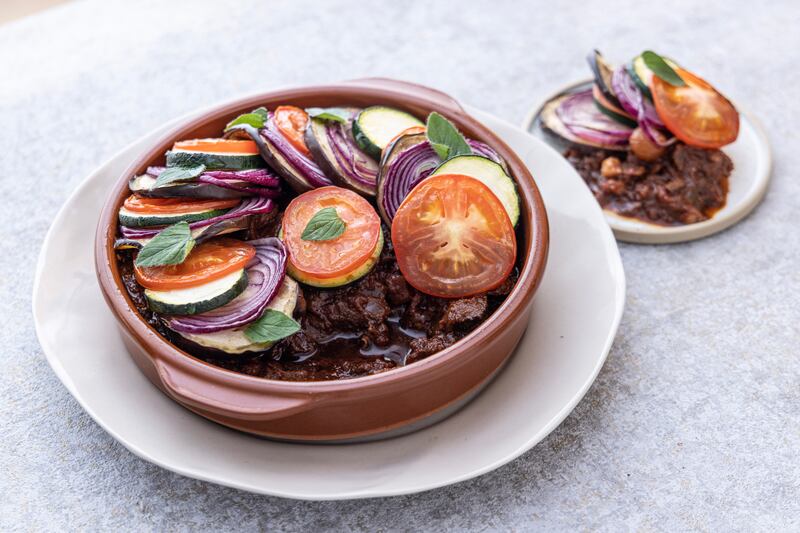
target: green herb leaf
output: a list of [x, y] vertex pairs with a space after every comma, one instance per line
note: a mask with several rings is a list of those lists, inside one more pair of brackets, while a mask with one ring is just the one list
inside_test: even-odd
[[301, 239], [309, 241], [324, 241], [334, 239], [338, 237], [345, 231], [346, 225], [344, 221], [338, 216], [335, 207], [327, 207], [318, 211], [311, 219], [308, 223], [301, 236]]
[[186, 181], [194, 178], [205, 172], [206, 166], [202, 164], [190, 167], [169, 167], [160, 174], [156, 180], [154, 187], [157, 188], [170, 184], [177, 181]]
[[642, 58], [646, 66], [657, 76], [671, 85], [676, 86], [686, 86], [685, 82], [675, 70], [659, 55], [649, 50], [642, 53]]
[[343, 123], [347, 123], [350, 119], [350, 114], [345, 109], [332, 107], [334, 108], [307, 108], [306, 111], [311, 118], [316, 118]]
[[289, 336], [295, 333], [301, 329], [299, 323], [289, 316], [279, 311], [271, 309], [266, 309], [263, 315], [257, 320], [251, 323], [244, 331], [245, 336], [251, 341], [257, 343], [274, 342]]
[[195, 245], [195, 241], [192, 237], [188, 222], [182, 221], [164, 229], [144, 245], [139, 252], [135, 262], [135, 266], [144, 267], [180, 264], [185, 260]]
[[250, 125], [259, 129], [264, 127], [264, 123], [268, 120], [268, 112], [266, 108], [260, 107], [248, 113], [240, 115], [226, 125], [225, 130], [226, 131], [237, 125], [244, 124]]
[[444, 161], [459, 155], [467, 155], [473, 153], [463, 136], [451, 122], [438, 113], [432, 112], [428, 117], [426, 127], [427, 137], [433, 148], [439, 157]]

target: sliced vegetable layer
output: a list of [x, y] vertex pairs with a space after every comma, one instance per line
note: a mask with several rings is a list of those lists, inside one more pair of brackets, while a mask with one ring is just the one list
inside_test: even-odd
[[351, 282], [367, 273], [374, 263], [382, 247], [382, 234], [378, 215], [369, 203], [355, 192], [330, 185], [304, 193], [292, 200], [285, 210], [282, 222], [282, 237], [289, 251], [288, 272], [293, 278], [305, 284], [326, 287], [342, 285]]
[[225, 238], [220, 238], [198, 244], [181, 264], [151, 267], [135, 267], [134, 272], [138, 283], [148, 289], [164, 291], [188, 288], [203, 285], [226, 276], [236, 271], [243, 270], [256, 253], [256, 249], [251, 245], [235, 239]]
[[[275, 204], [271, 199], [260, 197], [252, 197], [244, 200], [236, 207], [219, 216], [189, 223], [189, 227], [196, 238], [201, 233], [206, 238], [236, 229], [241, 229], [247, 226], [248, 217], [269, 213], [275, 208]], [[143, 228], [121, 225], [119, 229], [124, 238], [136, 240], [150, 239], [160, 232], [163, 227], [149, 227]]]
[[513, 226], [503, 205], [488, 187], [475, 178], [454, 173], [428, 177], [408, 195], [399, 208], [392, 223], [392, 239], [399, 267], [405, 278], [412, 286], [424, 293], [445, 298], [459, 298], [491, 290], [501, 284], [509, 275], [516, 259], [516, 243]]
[[240, 203], [240, 199], [215, 200], [203, 199], [168, 198], [149, 198], [134, 194], [126, 199], [119, 211], [119, 217], [120, 223], [127, 226], [142, 227], [168, 225], [179, 221], [192, 222], [208, 219], [222, 215]]
[[171, 150], [166, 153], [166, 167], [194, 167], [200, 165], [204, 165], [206, 169], [211, 170], [227, 169], [232, 170], [242, 170], [260, 168], [264, 166], [262, 159], [259, 157], [257, 145], [253, 141], [233, 139], [198, 139], [194, 140], [176, 142]]
[[190, 316], [173, 316], [168, 319], [167, 324], [173, 330], [184, 333], [211, 333], [244, 326], [261, 316], [277, 293], [283, 283], [286, 269], [287, 251], [283, 243], [278, 238], [264, 238], [246, 243], [255, 248], [255, 264], [247, 268], [248, 286], [243, 293], [226, 305], [201, 314]]

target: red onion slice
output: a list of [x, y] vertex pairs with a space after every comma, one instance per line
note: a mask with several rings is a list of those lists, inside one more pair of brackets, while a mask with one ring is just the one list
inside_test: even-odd
[[675, 138], [665, 131], [665, 127], [651, 101], [644, 96], [625, 66], [619, 66], [612, 75], [612, 87], [621, 105], [625, 111], [636, 119], [640, 127], [651, 141], [662, 147], [667, 146], [676, 142]]
[[627, 144], [633, 129], [620, 124], [600, 112], [595, 105], [591, 89], [567, 96], [556, 109], [556, 114], [563, 124], [565, 128], [578, 137], [594, 143], [605, 145], [623, 145]]

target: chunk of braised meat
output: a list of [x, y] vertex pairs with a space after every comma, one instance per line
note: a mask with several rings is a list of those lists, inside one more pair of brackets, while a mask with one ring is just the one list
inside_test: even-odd
[[514, 268], [511, 273], [506, 280], [494, 289], [490, 290], [487, 294], [491, 297], [504, 297], [508, 295], [513, 289], [517, 281], [519, 276], [519, 272], [517, 268]]
[[308, 291], [306, 295], [306, 322], [316, 329], [323, 332], [341, 331], [356, 332], [365, 332], [374, 343], [380, 346], [386, 346], [390, 341], [389, 329], [386, 322], [392, 310], [386, 300], [386, 292], [385, 287], [376, 276], [369, 275], [344, 290], [320, 291]]
[[318, 349], [318, 345], [308, 334], [306, 330], [301, 330], [296, 333], [276, 343], [271, 352], [271, 358], [276, 359], [304, 358], [314, 355]]
[[486, 316], [488, 308], [487, 295], [480, 295], [452, 300], [447, 302], [438, 321], [430, 332], [451, 332], [461, 329], [467, 329], [475, 325]]
[[451, 333], [444, 333], [429, 337], [425, 337], [413, 340], [410, 344], [410, 350], [406, 360], [406, 364], [414, 362], [441, 351], [455, 343], [459, 339]]

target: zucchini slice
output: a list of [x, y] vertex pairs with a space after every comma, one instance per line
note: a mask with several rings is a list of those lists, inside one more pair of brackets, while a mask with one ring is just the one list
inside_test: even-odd
[[[244, 332], [247, 326], [210, 333], [200, 334], [177, 332], [182, 337], [201, 346], [221, 351], [230, 354], [241, 354], [247, 352], [257, 352], [269, 349], [275, 342], [255, 343], [248, 339]], [[275, 310], [291, 316], [298, 300], [299, 286], [295, 281], [287, 276], [284, 280], [278, 292], [266, 308]]]
[[189, 167], [200, 165], [204, 165], [208, 170], [219, 170], [223, 169], [236, 170], [246, 170], [266, 167], [264, 161], [259, 154], [223, 153], [217, 153], [193, 151], [171, 150], [166, 153], [166, 167], [184, 166]]
[[353, 135], [359, 147], [376, 160], [380, 159], [382, 150], [398, 135], [405, 130], [414, 126], [424, 126], [424, 123], [409, 113], [385, 106], [372, 106], [362, 110], [353, 122]]
[[[645, 96], [652, 99], [652, 94], [649, 87], [654, 73], [647, 67], [642, 56], [640, 55], [635, 57], [631, 63], [627, 65], [629, 73], [636, 84]], [[678, 67], [677, 63], [668, 58], [664, 58], [665, 62], [674, 68]]]
[[249, 282], [245, 270], [241, 269], [218, 279], [202, 285], [188, 288], [160, 291], [145, 289], [144, 294], [151, 310], [158, 313], [167, 314], [190, 315], [206, 312], [226, 304], [243, 292]]
[[138, 213], [127, 211], [124, 207], [120, 207], [118, 214], [120, 224], [129, 227], [146, 227], [168, 225], [183, 221], [189, 223], [219, 216], [230, 210], [228, 209], [221, 209], [201, 210], [194, 212], [175, 214], [167, 214], [163, 213], [153, 215]]
[[460, 174], [472, 177], [480, 181], [490, 189], [503, 205], [513, 226], [517, 224], [520, 213], [519, 199], [514, 181], [506, 174], [501, 165], [485, 157], [473, 155], [461, 155], [450, 159], [439, 166], [430, 176], [446, 174]]
[[[313, 278], [297, 271], [291, 264], [287, 262], [287, 273], [297, 281], [306, 285], [323, 288], [329, 288], [341, 286], [351, 283], [361, 278], [371, 271], [380, 258], [384, 243], [383, 231], [381, 231], [375, 248], [371, 256], [361, 265], [351, 272], [335, 278]], [[282, 238], [281, 233], [278, 238]]]

